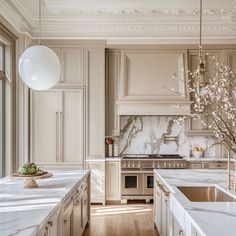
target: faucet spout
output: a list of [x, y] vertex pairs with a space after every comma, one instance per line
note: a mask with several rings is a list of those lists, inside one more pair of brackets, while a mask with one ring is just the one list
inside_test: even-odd
[[[227, 189], [230, 190], [231, 188], [231, 176], [230, 169], [231, 171], [230, 155], [230, 148], [228, 144], [224, 141], [220, 141], [216, 142], [210, 145], [208, 148], [209, 152], [211, 150], [213, 146], [218, 145], [218, 144], [221, 145], [225, 146], [227, 151]], [[236, 182], [234, 182], [234, 189], [236, 192]]]

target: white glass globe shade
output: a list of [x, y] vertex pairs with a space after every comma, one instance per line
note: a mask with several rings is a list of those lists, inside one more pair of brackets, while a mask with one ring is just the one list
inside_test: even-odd
[[52, 88], [58, 81], [60, 77], [61, 68], [59, 59], [55, 52], [54, 52], [49, 48], [45, 46], [41, 45], [38, 45], [27, 48], [23, 53], [20, 58], [19, 63], [19, 73], [21, 78], [26, 85], [31, 88], [35, 90], [46, 90]]

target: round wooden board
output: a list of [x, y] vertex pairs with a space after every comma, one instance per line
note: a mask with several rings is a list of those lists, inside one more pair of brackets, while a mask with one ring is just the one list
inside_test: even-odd
[[11, 177], [14, 178], [23, 179], [30, 178], [39, 179], [44, 178], [48, 178], [53, 176], [53, 174], [48, 172], [44, 172], [43, 174], [37, 175], [38, 174], [30, 175], [25, 175], [17, 174], [17, 173], [12, 175]]

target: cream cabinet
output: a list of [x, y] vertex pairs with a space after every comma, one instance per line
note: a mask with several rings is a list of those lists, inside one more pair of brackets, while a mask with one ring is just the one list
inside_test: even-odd
[[[209, 121], [206, 121], [206, 124], [203, 124], [200, 120], [196, 119], [189, 118], [186, 123], [187, 127], [187, 134], [190, 135], [212, 136], [214, 136], [214, 135], [213, 131], [209, 128], [208, 129], [209, 124]], [[205, 81], [207, 84], [207, 78], [213, 77], [215, 72], [214, 67], [215, 69], [215, 66], [213, 62], [210, 58], [210, 57], [214, 57], [217, 59], [222, 60], [223, 58], [223, 54], [222, 50], [204, 50], [206, 63], [206, 77], [205, 75], [206, 81]], [[198, 60], [199, 56], [198, 51], [190, 50], [188, 55], [188, 59], [189, 67], [190, 72], [194, 72], [198, 67]]]
[[87, 67], [86, 76], [86, 109], [87, 113], [86, 114], [87, 119], [86, 132], [86, 159], [105, 159], [105, 147], [104, 143], [105, 137], [105, 54], [104, 49], [88, 48], [86, 51], [86, 69]]
[[174, 218], [173, 221], [173, 235], [176, 236], [186, 236], [186, 235], [180, 224], [178, 222], [176, 218]]
[[59, 221], [60, 223], [59, 219], [60, 209], [58, 209], [49, 220], [45, 226], [44, 224], [44, 226], [37, 235], [38, 236], [58, 236], [60, 231], [59, 230]]
[[84, 106], [84, 89], [64, 89], [62, 90], [52, 90], [44, 92], [31, 92], [31, 143], [31, 161], [38, 163], [76, 163], [82, 165], [83, 163], [85, 149], [84, 138], [85, 127], [84, 122], [85, 109]]
[[86, 51], [86, 91], [86, 161], [85, 159], [86, 164], [85, 167], [91, 171], [91, 202], [96, 203], [101, 203], [105, 204], [105, 48], [87, 48]]
[[167, 189], [159, 178], [155, 175], [154, 178], [154, 223], [156, 226], [160, 235], [163, 236], [173, 236], [173, 222], [172, 217], [173, 217], [170, 210], [170, 198], [168, 189]]
[[94, 203], [100, 203], [105, 204], [105, 160], [86, 160], [86, 169], [91, 170], [91, 202]]
[[84, 48], [76, 47], [51, 47], [53, 51], [57, 54], [60, 60], [61, 66], [61, 76], [59, 81], [56, 87], [74, 87], [83, 86], [85, 85], [84, 72], [85, 71], [84, 66], [84, 60], [85, 50]]
[[120, 52], [110, 52], [106, 53], [106, 106], [106, 136], [119, 136], [120, 132], [120, 121], [117, 109], [118, 109], [116, 102], [118, 101], [118, 91], [120, 75]]
[[106, 161], [105, 168], [106, 168], [105, 172], [106, 194], [106, 201], [120, 201], [121, 199], [121, 193], [120, 189], [121, 185], [120, 176], [121, 176], [120, 169], [120, 161]]

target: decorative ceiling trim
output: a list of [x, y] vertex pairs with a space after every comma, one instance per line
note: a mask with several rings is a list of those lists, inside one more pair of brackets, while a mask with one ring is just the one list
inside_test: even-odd
[[[55, 8], [49, 7], [46, 6], [46, 12], [47, 12], [53, 15], [73, 15], [82, 16], [80, 15], [99, 16], [97, 15], [104, 16], [110, 15], [121, 16], [133, 15], [135, 16], [140, 15], [157, 16], [161, 16], [166, 15], [164, 16], [175, 15], [183, 16], [188, 15], [198, 15], [199, 13], [199, 9], [163, 9], [151, 8], [143, 9], [135, 8], [131, 8], [125, 9], [127, 8], [119, 9], [92, 9], [70, 8], [72, 7], [60, 9], [59, 7]], [[211, 16], [214, 15], [220, 16], [224, 16], [230, 13], [232, 11], [229, 9], [206, 9], [203, 11], [203, 15]]]
[[[94, 8], [86, 9], [82, 9], [77, 6], [73, 7], [70, 6], [64, 7], [48, 5], [46, 0], [44, 0], [44, 6], [42, 22], [42, 37], [47, 38], [100, 38], [104, 39], [113, 38], [141, 38], [145, 37], [151, 39], [155, 38], [161, 41], [166, 38], [169, 40], [187, 40], [198, 36], [199, 24], [199, 9], [172, 9], [142, 8], [96, 9]], [[34, 38], [39, 37], [38, 22], [37, 10], [32, 12], [35, 2], [23, 0], [0, 0], [0, 14], [4, 18], [20, 32], [26, 32]], [[204, 10], [203, 37], [218, 40], [231, 39], [236, 37], [236, 28], [235, 24], [231, 24], [227, 21], [227, 17], [232, 13], [232, 9], [218, 9], [210, 8]]]

